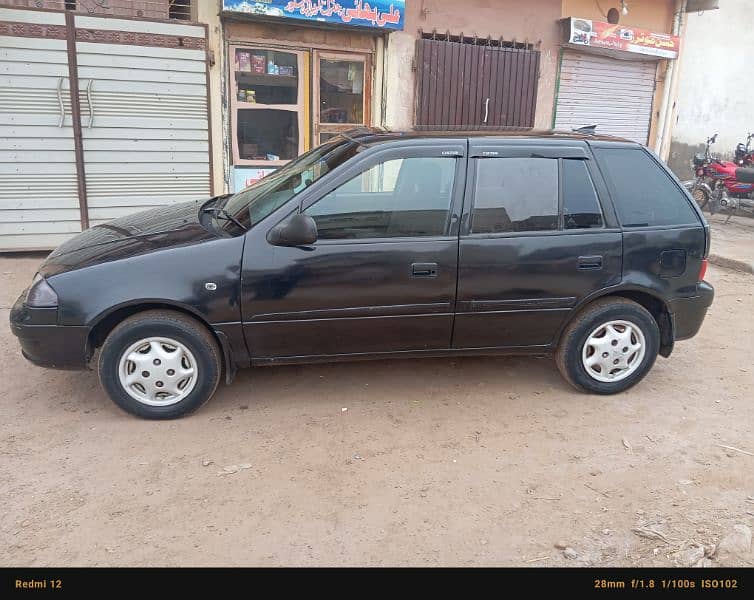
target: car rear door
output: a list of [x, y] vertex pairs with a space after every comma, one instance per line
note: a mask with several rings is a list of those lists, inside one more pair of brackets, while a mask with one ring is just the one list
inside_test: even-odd
[[[416, 140], [367, 149], [319, 184], [275, 213], [249, 232], [244, 252], [242, 282], [244, 331], [253, 360], [372, 354], [446, 349], [450, 347], [457, 278], [458, 226], [466, 169], [466, 140]], [[319, 239], [309, 247], [275, 247], [266, 240], [266, 232], [298, 209], [299, 200], [304, 212], [317, 222]]]
[[573, 309], [583, 298], [620, 281], [622, 265], [621, 233], [609, 202], [599, 203], [599, 197], [607, 195], [587, 145], [577, 141], [498, 140], [478, 139], [470, 143], [468, 176], [460, 236], [457, 311], [452, 344], [454, 348], [512, 348], [550, 345]]

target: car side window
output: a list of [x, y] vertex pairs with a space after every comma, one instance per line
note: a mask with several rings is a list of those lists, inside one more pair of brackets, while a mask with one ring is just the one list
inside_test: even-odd
[[562, 166], [562, 185], [564, 229], [602, 228], [604, 224], [602, 213], [596, 191], [584, 160], [564, 159], [560, 162]]
[[662, 168], [641, 148], [595, 148], [594, 153], [603, 172], [612, 186], [612, 196], [621, 225], [627, 228], [653, 226], [699, 224], [699, 220], [688, 199]]
[[540, 158], [484, 158], [476, 161], [476, 184], [471, 227], [472, 233], [494, 233], [556, 230], [558, 226], [558, 161], [554, 159]]
[[323, 197], [304, 211], [315, 220], [318, 230], [318, 239], [335, 239], [340, 240], [374, 238], [439, 236], [445, 234], [452, 194], [456, 165], [455, 158], [414, 157], [384, 161], [362, 172]]

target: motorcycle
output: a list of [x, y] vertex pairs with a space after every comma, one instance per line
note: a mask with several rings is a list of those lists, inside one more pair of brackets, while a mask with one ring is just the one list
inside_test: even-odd
[[754, 133], [749, 133], [746, 140], [746, 144], [740, 143], [736, 146], [734, 153], [734, 162], [740, 166], [747, 167], [754, 166], [754, 149], [751, 148], [752, 139], [754, 139]]
[[754, 213], [754, 168], [740, 166], [743, 165], [752, 165], [751, 141], [753, 136], [749, 134], [746, 145], [739, 144], [736, 150], [736, 161], [722, 161], [710, 156], [710, 146], [715, 143], [718, 133], [706, 140], [704, 155], [696, 154], [691, 161], [696, 178], [683, 183], [702, 209], [707, 208], [712, 215], [720, 209], [728, 212], [727, 224], [733, 214], [739, 210]]
[[710, 152], [710, 146], [716, 142], [718, 134], [717, 133], [706, 139], [704, 154], [698, 153], [693, 156], [691, 163], [692, 169], [695, 175], [695, 179], [682, 182], [703, 211], [706, 207], [713, 215], [719, 208], [718, 196], [714, 193], [715, 181], [709, 168], [713, 161]]

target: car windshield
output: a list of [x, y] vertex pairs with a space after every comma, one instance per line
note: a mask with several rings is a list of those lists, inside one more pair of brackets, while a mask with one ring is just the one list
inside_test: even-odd
[[[360, 147], [357, 142], [339, 136], [331, 141], [319, 146], [304, 154], [282, 168], [272, 173], [232, 196], [222, 208], [248, 229], [262, 220], [301, 191], [353, 156]], [[224, 227], [229, 221], [222, 223]]]

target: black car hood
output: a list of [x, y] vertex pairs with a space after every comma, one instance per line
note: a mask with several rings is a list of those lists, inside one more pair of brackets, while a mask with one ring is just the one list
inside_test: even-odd
[[209, 239], [216, 239], [217, 235], [204, 228], [199, 220], [199, 209], [207, 200], [176, 204], [144, 211], [116, 219], [89, 229], [62, 244], [51, 253], [40, 268], [40, 274], [48, 277], [64, 272], [106, 262], [177, 246], [196, 244]]

